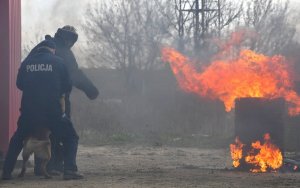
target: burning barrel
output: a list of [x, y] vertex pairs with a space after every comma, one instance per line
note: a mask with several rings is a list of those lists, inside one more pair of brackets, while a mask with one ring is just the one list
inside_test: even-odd
[[[273, 162], [266, 161], [269, 159], [260, 159], [264, 157], [268, 157], [272, 160], [279, 160], [275, 161], [276, 165], [280, 165], [280, 159], [282, 163], [282, 154], [279, 159], [275, 159], [279, 153], [283, 154], [284, 150], [284, 119], [286, 110], [285, 109], [285, 100], [282, 98], [273, 99], [257, 98], [240, 98], [235, 101], [235, 136], [239, 139], [238, 142], [240, 142], [240, 147], [242, 147], [241, 159], [239, 161], [239, 165], [236, 167], [241, 170], [252, 170], [260, 164], [258, 163], [265, 163], [267, 164]], [[262, 167], [265, 168], [261, 171], [267, 170], [270, 167]], [[263, 162], [258, 160], [265, 160]]]

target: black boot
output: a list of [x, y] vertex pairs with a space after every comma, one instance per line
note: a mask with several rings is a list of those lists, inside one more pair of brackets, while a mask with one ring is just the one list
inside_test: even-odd
[[11, 180], [12, 179], [12, 175], [11, 174], [7, 174], [3, 173], [1, 179], [4, 180]]
[[65, 180], [76, 180], [83, 179], [84, 177], [83, 175], [78, 173], [79, 172], [68, 170], [67, 169], [64, 173], [63, 178]]

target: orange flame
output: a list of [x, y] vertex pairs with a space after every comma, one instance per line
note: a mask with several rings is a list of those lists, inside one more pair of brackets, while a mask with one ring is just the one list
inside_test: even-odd
[[234, 144], [230, 144], [231, 157], [233, 160], [233, 165], [235, 168], [239, 166], [240, 165], [240, 161], [242, 158], [242, 154], [243, 150], [241, 149], [244, 147], [244, 143], [243, 145], [237, 136]]
[[269, 134], [268, 133], [264, 135], [264, 144], [261, 144], [260, 141], [256, 141], [251, 144], [252, 149], [250, 151], [247, 155], [248, 156], [243, 157], [243, 148], [245, 145], [237, 138], [235, 139], [235, 143], [230, 145], [231, 157], [233, 161], [233, 167], [237, 168], [240, 164], [240, 160], [244, 159], [246, 163], [251, 164], [255, 167], [250, 170], [250, 171], [255, 173], [258, 172], [267, 172], [268, 169], [275, 171], [281, 167], [283, 163], [283, 157], [281, 152], [279, 148], [273, 144], [272, 145], [271, 139]]
[[244, 158], [247, 163], [255, 165], [257, 168], [251, 169], [252, 172], [266, 172], [268, 168], [275, 170], [279, 169], [282, 166], [283, 162], [283, 157], [281, 152], [279, 148], [271, 143], [270, 135], [268, 133], [264, 135], [264, 139], [265, 143], [261, 145], [260, 141], [257, 141], [251, 144], [254, 150], [259, 150], [258, 154], [253, 154], [253, 151]]
[[289, 105], [289, 115], [296, 115], [300, 113], [300, 98], [294, 90], [293, 88], [293, 84], [286, 58], [282, 56], [278, 55], [270, 57], [256, 53], [250, 50], [241, 50], [237, 58], [224, 60], [215, 60], [207, 67], [198, 72], [191, 62], [191, 60], [172, 48], [166, 47], [162, 49], [162, 60], [169, 63], [180, 87], [185, 91], [195, 93], [203, 97], [207, 97], [211, 99], [218, 99], [224, 102], [226, 112], [234, 108], [234, 99], [246, 97], [262, 97], [272, 99], [282, 97], [286, 100]]

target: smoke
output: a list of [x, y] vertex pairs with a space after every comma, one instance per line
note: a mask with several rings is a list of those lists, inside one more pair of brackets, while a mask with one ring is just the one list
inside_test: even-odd
[[74, 51], [80, 51], [80, 46], [85, 43], [86, 38], [82, 29], [82, 25], [84, 21], [84, 16], [87, 8], [87, 4], [91, 2], [90, 0], [82, 0], [78, 1], [70, 0], [29, 0], [23, 1], [22, 2], [22, 37], [23, 57], [27, 55], [28, 51], [44, 38], [46, 34], [54, 35], [57, 29], [65, 25], [72, 25], [76, 28], [79, 35], [78, 41], [74, 47]]

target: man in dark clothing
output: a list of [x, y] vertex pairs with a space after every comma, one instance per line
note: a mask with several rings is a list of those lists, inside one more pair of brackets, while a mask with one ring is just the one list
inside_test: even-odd
[[[78, 39], [78, 35], [75, 28], [68, 25], [58, 29], [54, 36], [46, 35], [44, 40], [51, 40], [55, 42], [56, 46], [56, 55], [62, 58], [66, 66], [72, 81], [72, 85], [84, 92], [90, 100], [96, 99], [99, 94], [98, 90], [86, 75], [79, 69], [78, 64], [74, 55], [71, 49]], [[71, 113], [70, 101], [69, 96], [70, 98], [70, 93], [66, 93], [66, 113], [69, 118]], [[39, 48], [40, 44], [32, 49], [27, 58], [35, 54], [37, 49]]]
[[[75, 28], [67, 25], [61, 28], [59, 28], [55, 34], [54, 38], [48, 35], [45, 36], [46, 39], [54, 39], [55, 43], [56, 43], [57, 47], [56, 55], [62, 58], [67, 68], [71, 78], [73, 86], [74, 86], [80, 90], [82, 90], [87, 96], [90, 100], [96, 99], [99, 93], [98, 89], [95, 86], [78, 67], [78, 65], [75, 57], [72, 51], [71, 50], [72, 46], [74, 45], [78, 38], [78, 35]], [[70, 94], [69, 92], [66, 96], [66, 112], [67, 116], [70, 116], [70, 102], [69, 98]]]
[[78, 141], [78, 137], [72, 126], [68, 121], [62, 119], [62, 110], [60, 100], [63, 94], [71, 91], [72, 87], [69, 75], [62, 59], [54, 55], [56, 46], [54, 42], [46, 39], [45, 41], [41, 42], [39, 48], [36, 49], [36, 53], [25, 59], [22, 63], [17, 76], [17, 86], [22, 92], [21, 106], [20, 110], [21, 114], [18, 121], [18, 127], [10, 141], [9, 148], [4, 162], [2, 179], [6, 180], [11, 179], [11, 174], [15, 165], [17, 158], [23, 147], [23, 141], [37, 126], [44, 126], [51, 130], [53, 135], [61, 140], [65, 149], [64, 156], [68, 162], [64, 164], [65, 171], [77, 171], [76, 160], [77, 145], [74, 145], [74, 140]]
[[[75, 28], [68, 25], [58, 29], [54, 36], [46, 35], [44, 39], [54, 41], [56, 45], [56, 55], [62, 58], [64, 63], [66, 66], [72, 82], [72, 85], [81, 90], [86, 94], [88, 98], [92, 100], [97, 98], [99, 91], [83, 72], [79, 68], [75, 57], [71, 49], [78, 39], [78, 35]], [[48, 165], [48, 171], [63, 171], [63, 163], [62, 148], [59, 141], [51, 137], [52, 149], [52, 157]], [[70, 96], [70, 92], [65, 94], [66, 110], [66, 116], [71, 120], [71, 111]], [[40, 44], [39, 44], [29, 53], [28, 58], [34, 54], [35, 54], [37, 49], [39, 48]], [[35, 172], [37, 175], [41, 173], [37, 170], [40, 168], [35, 168]], [[37, 161], [35, 166], [39, 166], [38, 160], [34, 160]]]

